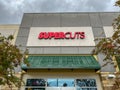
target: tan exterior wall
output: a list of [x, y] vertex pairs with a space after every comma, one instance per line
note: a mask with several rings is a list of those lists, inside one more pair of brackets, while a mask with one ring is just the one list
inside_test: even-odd
[[13, 35], [14, 37], [14, 38], [12, 42], [14, 45], [17, 37], [17, 36], [19, 28], [19, 25], [15, 24], [10, 24], [12, 25], [0, 25], [0, 33], [5, 36], [8, 37], [6, 36]]

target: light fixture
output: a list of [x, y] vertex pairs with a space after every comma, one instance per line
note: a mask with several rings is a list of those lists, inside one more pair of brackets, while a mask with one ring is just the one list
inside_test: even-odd
[[108, 77], [108, 79], [112, 79], [117, 77], [113, 74], [109, 74]]

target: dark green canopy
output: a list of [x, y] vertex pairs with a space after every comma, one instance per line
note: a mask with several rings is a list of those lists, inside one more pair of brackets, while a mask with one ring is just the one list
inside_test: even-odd
[[93, 69], [97, 70], [100, 69], [100, 65], [93, 56], [29, 56], [28, 59], [30, 65], [29, 67], [24, 64], [22, 64], [22, 69]]

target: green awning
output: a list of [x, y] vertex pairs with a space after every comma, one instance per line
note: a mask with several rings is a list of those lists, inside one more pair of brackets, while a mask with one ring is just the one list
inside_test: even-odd
[[120, 56], [116, 56], [116, 59], [119, 70], [120, 70]]
[[100, 65], [93, 56], [29, 56], [28, 59], [30, 66], [26, 66], [25, 64], [22, 64], [22, 69], [93, 69], [97, 70], [100, 69]]

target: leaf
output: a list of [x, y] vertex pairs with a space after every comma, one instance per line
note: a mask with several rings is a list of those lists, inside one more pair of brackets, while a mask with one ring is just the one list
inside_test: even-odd
[[[14, 71], [14, 67], [19, 65], [22, 61], [26, 53], [23, 53], [23, 55], [17, 46], [12, 44], [11, 41], [13, 38], [13, 36], [11, 35], [7, 37], [7, 38], [3, 36], [0, 34], [0, 75], [2, 78], [2, 80], [0, 80], [0, 84], [4, 84], [8, 85], [8, 86], [13, 84], [19, 86], [19, 85], [22, 81], [18, 78], [16, 77]], [[29, 63], [27, 62], [26, 62], [27, 64]]]

